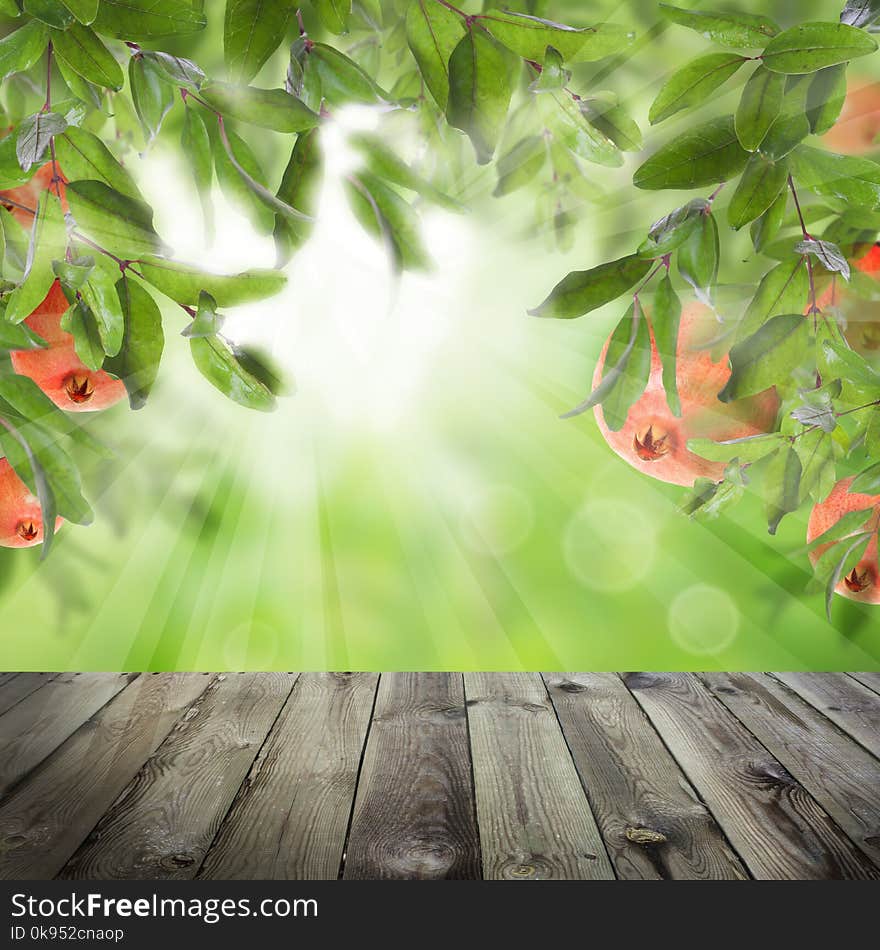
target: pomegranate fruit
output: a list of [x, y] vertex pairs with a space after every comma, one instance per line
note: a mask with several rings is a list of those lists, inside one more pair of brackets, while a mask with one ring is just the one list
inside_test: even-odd
[[[16, 473], [6, 458], [0, 458], [0, 546], [10, 548], [23, 548], [35, 546], [43, 542], [43, 524], [41, 508], [38, 500]], [[56, 530], [62, 523], [64, 519], [56, 518]]]
[[[862, 557], [853, 569], [841, 579], [835, 588], [836, 592], [847, 598], [864, 603], [880, 604], [880, 568], [878, 564], [878, 543], [877, 532], [880, 521], [880, 495], [869, 495], [847, 491], [855, 479], [850, 477], [837, 482], [834, 488], [824, 501], [815, 505], [809, 518], [806, 542], [811, 542], [835, 525], [842, 517], [850, 512], [866, 509], [864, 530], [873, 530], [873, 535]], [[821, 545], [808, 554], [814, 565], [820, 556], [830, 545]], [[846, 548], [841, 548], [841, 557]]]
[[48, 189], [60, 197], [63, 211], [67, 213], [69, 209], [66, 197], [66, 187], [67, 181], [60, 169], [58, 169], [59, 178], [57, 188], [53, 182], [54, 168], [50, 162], [43, 165], [27, 183], [14, 188], [0, 191], [0, 204], [13, 214], [17, 221], [26, 229], [31, 229], [41, 193]]
[[[699, 348], [718, 333], [718, 323], [713, 313], [703, 305], [691, 304], [683, 307], [676, 351], [677, 363], [676, 379], [681, 406], [681, 417], [675, 416], [669, 408], [662, 380], [662, 364], [652, 333], [650, 377], [645, 392], [630, 409], [624, 426], [617, 432], [608, 429], [600, 404], [594, 411], [600, 431], [614, 452], [636, 469], [659, 480], [673, 484], [690, 486], [698, 476], [721, 480], [725, 464], [706, 460], [690, 452], [686, 446], [689, 439], [703, 437], [721, 441], [756, 435], [772, 430], [780, 402], [774, 389], [731, 403], [723, 403], [717, 399], [731, 373], [726, 357], [716, 364], [708, 350]], [[594, 388], [601, 380], [608, 344], [606, 340], [594, 378]]]

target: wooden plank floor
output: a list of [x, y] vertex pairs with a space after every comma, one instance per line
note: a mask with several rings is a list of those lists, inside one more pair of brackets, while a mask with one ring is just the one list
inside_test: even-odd
[[0, 677], [0, 878], [5, 879], [556, 879], [880, 879], [880, 680], [876, 673], [548, 673], [274, 673], [72, 674], [2, 673]]

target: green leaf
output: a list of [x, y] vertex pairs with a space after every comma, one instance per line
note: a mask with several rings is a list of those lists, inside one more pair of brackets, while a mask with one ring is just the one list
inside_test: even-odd
[[335, 105], [342, 105], [353, 102], [357, 103], [374, 104], [387, 98], [370, 76], [354, 61], [337, 50], [325, 44], [315, 43], [310, 50], [310, 67], [317, 71], [323, 93], [328, 102]]
[[825, 499], [833, 488], [836, 480], [836, 469], [834, 451], [835, 442], [830, 434], [818, 428], [806, 431], [794, 441], [793, 445], [801, 464], [801, 477], [799, 487], [799, 504], [810, 498], [817, 503]]
[[781, 448], [770, 460], [765, 471], [765, 500], [768, 531], [771, 535], [775, 534], [779, 524], [785, 515], [796, 510], [800, 502], [800, 484], [802, 473], [801, 461], [791, 445]]
[[848, 348], [845, 343], [840, 343], [830, 339], [826, 339], [821, 341], [820, 352], [820, 369], [824, 380], [837, 378], [860, 387], [864, 387], [867, 391], [880, 393], [880, 375], [870, 367], [863, 357]]
[[82, 300], [78, 300], [66, 313], [61, 322], [61, 327], [73, 336], [75, 352], [78, 357], [85, 366], [96, 373], [102, 367], [105, 357], [97, 322], [91, 308]]
[[865, 27], [873, 23], [880, 15], [880, 0], [847, 0], [844, 8], [840, 15], [840, 22], [856, 27]]
[[678, 270], [684, 280], [695, 289], [698, 299], [709, 304], [710, 290], [717, 278], [720, 250], [718, 230], [714, 215], [709, 213], [703, 215], [696, 229], [678, 249], [677, 258]]
[[66, 30], [53, 32], [52, 37], [54, 51], [63, 60], [79, 75], [86, 80], [98, 86], [118, 91], [124, 85], [124, 77], [122, 69], [115, 58], [92, 29], [79, 23], [74, 23]]
[[763, 277], [744, 315], [737, 332], [737, 340], [743, 340], [764, 325], [771, 317], [781, 314], [803, 312], [809, 291], [809, 279], [803, 258], [797, 257], [780, 263]]
[[664, 256], [683, 244], [700, 225], [702, 219], [710, 207], [709, 201], [699, 198], [691, 201], [656, 221], [649, 230], [647, 239], [639, 246], [638, 252], [640, 256], [654, 259]]
[[153, 211], [146, 203], [116, 190], [103, 182], [92, 180], [71, 182], [67, 188], [67, 197], [71, 210], [79, 228], [102, 246], [123, 257], [135, 258], [142, 254], [161, 253], [164, 245], [153, 228]]
[[667, 78], [649, 109], [649, 122], [655, 124], [673, 115], [681, 110], [704, 104], [710, 95], [738, 70], [747, 58], [734, 53], [713, 53], [695, 59], [676, 70]]
[[683, 132], [652, 155], [634, 174], [633, 181], [637, 187], [650, 190], [673, 189], [692, 189], [725, 181], [739, 173], [748, 159], [748, 154], [740, 145], [736, 135], [733, 116], [725, 116], [699, 125]]
[[446, 111], [449, 91], [448, 64], [451, 55], [466, 31], [462, 18], [435, 0], [413, 0], [407, 7], [405, 25], [407, 42], [427, 87], [440, 109]]
[[165, 117], [172, 107], [175, 100], [174, 90], [163, 77], [163, 73], [157, 63], [137, 53], [129, 62], [129, 81], [132, 100], [144, 131], [146, 144], [148, 148], [160, 130]]
[[124, 276], [117, 281], [116, 288], [119, 302], [124, 316], [125, 330], [122, 346], [117, 356], [105, 362], [105, 368], [122, 380], [128, 393], [131, 408], [136, 411], [144, 406], [156, 379], [164, 347], [164, 338], [161, 314], [151, 295], [134, 280]]
[[157, 67], [157, 76], [177, 88], [183, 87], [191, 91], [199, 91], [206, 78], [205, 73], [197, 64], [190, 60], [163, 52], [146, 50], [141, 52], [142, 57]]
[[246, 83], [251, 81], [284, 39], [294, 8], [287, 0], [227, 0], [224, 21], [224, 54], [229, 77], [233, 82]]
[[795, 247], [796, 253], [814, 256], [828, 272], [841, 274], [848, 281], [850, 277], [850, 266], [845, 256], [838, 246], [830, 242], [811, 238], [800, 242]]
[[124, 331], [124, 317], [116, 290], [116, 282], [119, 272], [117, 267], [102, 257], [85, 283], [80, 289], [79, 294], [95, 318], [101, 345], [105, 354], [112, 357], [118, 354], [122, 346]]
[[340, 34], [347, 32], [348, 28], [348, 22], [351, 12], [351, 0], [311, 0], [322, 26], [333, 34]]
[[880, 494], [880, 462], [870, 466], [859, 474], [853, 481], [848, 490], [849, 493], [862, 493], [870, 495], [875, 495]]
[[[100, 181], [124, 195], [137, 200], [142, 200], [141, 194], [132, 177], [99, 137], [81, 127], [69, 126], [62, 135], [56, 137], [55, 144], [58, 161], [70, 180], [86, 179]], [[191, 159], [191, 153], [186, 152], [187, 156]]]
[[218, 313], [216, 302], [210, 294], [202, 291], [199, 296], [199, 300], [196, 315], [191, 322], [180, 334], [186, 338], [207, 337], [216, 335], [221, 331], [226, 319]]
[[65, 131], [67, 123], [64, 117], [54, 112], [41, 112], [27, 118], [19, 125], [16, 143], [16, 154], [20, 165], [23, 170], [28, 171], [33, 165], [41, 162], [53, 137]]
[[785, 87], [785, 78], [781, 74], [772, 72], [759, 65], [749, 78], [742, 92], [740, 102], [735, 115], [735, 130], [742, 147], [748, 151], [753, 151], [758, 148], [778, 115], [782, 106]]
[[203, 12], [180, 0], [101, 0], [97, 15], [91, 26], [100, 33], [127, 40], [148, 40], [161, 37], [192, 33], [203, 29], [207, 23]]
[[677, 387], [676, 369], [676, 357], [681, 311], [681, 302], [672, 285], [668, 272], [660, 282], [654, 297], [654, 311], [652, 322], [655, 344], [662, 363], [662, 382], [669, 408], [675, 416], [681, 416], [681, 405]]
[[693, 489], [689, 491], [679, 506], [680, 511], [692, 518], [709, 519], [716, 517], [726, 508], [739, 501], [744, 493], [744, 486], [739, 483], [727, 480], [717, 483], [707, 478], [699, 478], [695, 480]]
[[874, 532], [869, 532], [859, 536], [848, 545], [842, 544], [838, 547], [844, 551], [834, 565], [825, 589], [825, 601], [826, 615], [831, 621], [831, 607], [836, 588], [842, 577], [855, 567], [861, 559]]
[[865, 451], [870, 458], [876, 458], [880, 459], [880, 408], [875, 407], [871, 412], [868, 418], [865, 428]]
[[807, 115], [811, 131], [816, 134], [821, 135], [830, 130], [837, 121], [845, 101], [847, 89], [846, 76], [846, 63], [821, 69], [811, 79], [806, 98]]
[[89, 25], [93, 22], [97, 15], [100, 0], [61, 0], [64, 4], [76, 18], [78, 22], [85, 25]]
[[319, 111], [323, 99], [320, 80], [316, 70], [310, 67], [309, 45], [312, 41], [303, 35], [295, 39], [291, 46], [285, 84], [286, 91], [301, 100], [314, 111]]
[[22, 10], [33, 17], [49, 26], [62, 30], [67, 29], [74, 21], [74, 17], [70, 10], [59, 0], [22, 0]]
[[583, 100], [575, 100], [565, 93], [552, 92], [539, 98], [538, 107], [544, 122], [554, 140], [561, 143], [579, 157], [591, 162], [616, 168], [623, 164], [623, 157], [612, 139], [601, 130], [602, 121], [597, 122], [593, 108]]
[[35, 63], [45, 51], [47, 46], [47, 31], [45, 26], [37, 20], [32, 20], [0, 40], [0, 82], [4, 82], [11, 74], [27, 70]]
[[505, 123], [511, 95], [508, 67], [505, 54], [495, 41], [483, 29], [471, 28], [454, 49], [449, 61], [449, 96], [445, 113], [449, 124], [465, 132], [471, 140], [479, 163], [484, 164], [491, 160]]
[[214, 82], [202, 89], [202, 96], [208, 104], [224, 115], [257, 126], [284, 133], [301, 132], [316, 126], [319, 121], [319, 116], [298, 99], [281, 89], [262, 89], [250, 86], [238, 87], [228, 83]]
[[571, 78], [571, 72], [564, 68], [564, 59], [561, 53], [549, 44], [544, 53], [541, 70], [536, 79], [529, 85], [529, 90], [537, 94], [544, 92], [563, 89]]
[[289, 395], [293, 393], [293, 387], [269, 355], [257, 348], [251, 346], [235, 345], [232, 349], [240, 365], [248, 372], [262, 383], [274, 396]]
[[728, 207], [728, 222], [732, 228], [739, 229], [764, 213], [773, 203], [786, 187], [788, 172], [787, 163], [770, 160], [759, 152], [752, 155], [748, 161]]
[[547, 156], [547, 150], [543, 135], [531, 135], [520, 140], [505, 154], [498, 159], [497, 166], [498, 180], [492, 195], [498, 197], [508, 194], [533, 181], [545, 163]]
[[761, 252], [777, 236], [783, 221], [788, 197], [786, 192], [782, 192], [768, 209], [751, 225], [750, 234], [755, 251]]
[[421, 240], [419, 220], [414, 210], [403, 198], [380, 179], [367, 172], [350, 176], [346, 182], [346, 189], [353, 212], [366, 230], [383, 241], [396, 268], [420, 270], [429, 269], [430, 260]]
[[148, 255], [137, 262], [137, 270], [151, 284], [168, 297], [180, 304], [187, 305], [197, 305], [201, 291], [207, 292], [215, 301], [218, 307], [225, 309], [265, 299], [279, 293], [286, 285], [286, 277], [278, 271], [265, 269], [251, 269], [232, 275], [213, 274], [203, 270], [197, 266]]
[[650, 335], [646, 320], [640, 306], [634, 301], [613, 332], [607, 349], [602, 379], [588, 399], [562, 416], [563, 419], [573, 417], [601, 404], [605, 421], [611, 431], [619, 431], [625, 423], [630, 408], [640, 397], [644, 391], [650, 374], [651, 358]]
[[273, 411], [276, 407], [275, 396], [266, 384], [242, 365], [231, 346], [223, 337], [217, 335], [212, 337], [197, 337], [190, 340], [191, 353], [196, 366], [203, 376], [216, 388], [231, 400], [247, 408], [262, 411]]
[[731, 462], [736, 459], [741, 463], [750, 463], [758, 461], [778, 449], [784, 437], [779, 433], [770, 433], [717, 442], [708, 438], [694, 438], [688, 440], [687, 447], [690, 452], [710, 461]]
[[224, 194], [247, 215], [254, 228], [261, 233], [271, 234], [274, 228], [275, 211], [257, 192], [257, 188], [262, 187], [268, 192], [260, 182], [265, 180], [265, 173], [248, 144], [230, 129], [226, 129], [226, 143], [218, 136], [212, 147], [215, 168], [219, 184]]
[[569, 319], [581, 316], [616, 299], [636, 285], [650, 270], [652, 261], [631, 255], [584, 271], [571, 272], [556, 285], [544, 302], [529, 312], [533, 316]]
[[660, 12], [674, 23], [693, 29], [709, 40], [729, 47], [748, 49], [762, 47], [779, 32], [779, 27], [771, 20], [764, 16], [745, 13], [709, 12], [682, 9], [666, 3], [660, 3]]
[[369, 171], [381, 178], [407, 190], [412, 191], [448, 210], [459, 212], [466, 210], [463, 205], [441, 192], [399, 157], [396, 151], [376, 134], [362, 133], [353, 133], [347, 141], [358, 150], [364, 158]]
[[840, 155], [816, 148], [801, 145], [792, 152], [790, 160], [792, 173], [800, 185], [822, 195], [836, 197], [851, 204], [870, 209], [877, 208], [880, 203], [880, 164], [870, 160], [852, 156]]
[[594, 61], [620, 52], [632, 42], [634, 34], [614, 24], [602, 24], [596, 27], [584, 28], [575, 28], [539, 17], [507, 10], [492, 10], [480, 16], [480, 21], [500, 43], [522, 58], [541, 61], [548, 45], [558, 50], [566, 62]]
[[760, 151], [765, 157], [777, 161], [789, 155], [810, 133], [810, 125], [806, 115], [802, 112], [786, 113], [784, 104], [783, 112], [774, 122], [761, 144]]
[[4, 319], [11, 323], [21, 323], [45, 298], [55, 278], [52, 263], [53, 259], [63, 256], [66, 245], [66, 230], [60, 201], [47, 191], [41, 195], [28, 249], [23, 281], [9, 296]]
[[833, 66], [874, 52], [877, 48], [877, 42], [864, 31], [842, 23], [815, 22], [797, 25], [775, 36], [764, 49], [762, 60], [765, 67], [773, 71], [791, 75], [810, 73], [826, 67]]
[[181, 152], [188, 157], [187, 163], [193, 178], [201, 203], [206, 236], [210, 242], [214, 232], [214, 211], [211, 196], [214, 174], [214, 165], [210, 138], [204, 119], [199, 109], [185, 107], [183, 127], [181, 133]]
[[808, 353], [810, 342], [810, 330], [808, 321], [803, 314], [782, 314], [772, 318], [749, 337], [733, 346], [730, 352], [731, 376], [718, 397], [724, 403], [759, 393], [790, 377], [793, 370], [799, 366]]
[[578, 103], [581, 112], [588, 122], [623, 151], [640, 151], [642, 147], [642, 136], [638, 125], [618, 103], [616, 96], [612, 94], [600, 94], [595, 96], [582, 97]]
[[[316, 211], [323, 175], [323, 161], [320, 147], [318, 130], [311, 130], [298, 136], [278, 190], [278, 198], [312, 218]], [[313, 221], [291, 219], [282, 215], [276, 215], [274, 234], [278, 266], [283, 268], [298, 248], [302, 246], [311, 234], [313, 227]]]
[[864, 528], [869, 520], [873, 510], [872, 506], [852, 511], [842, 514], [838, 521], [823, 533], [815, 538], [808, 546], [808, 550], [814, 550], [819, 547], [850, 537], [855, 533]]

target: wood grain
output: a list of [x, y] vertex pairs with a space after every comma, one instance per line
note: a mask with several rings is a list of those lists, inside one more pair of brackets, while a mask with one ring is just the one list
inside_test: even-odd
[[848, 836], [880, 867], [880, 802], [876, 791], [880, 788], [880, 762], [840, 731], [827, 719], [773, 678], [762, 674], [730, 673], [711, 673], [701, 677], [720, 700], [736, 716], [827, 811]]
[[0, 804], [0, 879], [44, 879], [54, 877], [192, 702], [208, 685], [212, 678], [203, 674], [146, 674], [139, 677], [78, 730]]
[[615, 673], [557, 673], [543, 676], [572, 756], [618, 876], [625, 879], [742, 879], [748, 876], [719, 827], [661, 741], [641, 708]]
[[212, 879], [264, 880], [268, 879], [309, 880], [335, 879], [339, 873], [356, 787], [357, 777], [379, 679], [376, 673], [311, 673], [302, 674], [210, 849], [198, 877]]
[[364, 755], [344, 867], [345, 879], [465, 879], [480, 877], [479, 845], [475, 818], [462, 675], [445, 673], [389, 673], [381, 676], [374, 717]]
[[880, 695], [880, 672], [852, 672], [847, 675], [853, 678], [879, 695]]
[[29, 672], [24, 672], [16, 674], [0, 674], [0, 716], [32, 693], [59, 675], [55, 673]]
[[194, 877], [220, 824], [293, 687], [297, 675], [288, 673], [236, 673], [219, 675], [193, 705], [107, 813], [64, 870], [62, 877], [89, 879], [189, 879]]
[[829, 879], [878, 877], [878, 872], [865, 855], [852, 844], [827, 813], [739, 721], [735, 719], [694, 675], [682, 673], [634, 673], [625, 675], [625, 681], [752, 874], [760, 879]]
[[0, 793], [4, 792], [41, 762], [111, 699], [131, 682], [133, 675], [120, 673], [64, 673], [44, 685], [0, 716]]
[[816, 673], [791, 672], [772, 674], [876, 756], [880, 758], [880, 697], [866, 686], [844, 673]]
[[541, 676], [533, 673], [467, 673], [465, 679], [484, 876], [489, 879], [611, 879], [614, 873]]

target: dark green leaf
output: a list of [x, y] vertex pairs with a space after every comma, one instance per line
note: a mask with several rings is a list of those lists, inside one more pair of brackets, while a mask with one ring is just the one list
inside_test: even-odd
[[[314, 216], [323, 175], [323, 162], [317, 130], [311, 130], [298, 136], [278, 190], [278, 198], [310, 217]], [[283, 266], [289, 261], [293, 254], [310, 236], [313, 226], [311, 221], [293, 219], [277, 214], [274, 232], [278, 266]]]
[[784, 190], [787, 182], [788, 168], [786, 163], [771, 160], [758, 151], [749, 159], [728, 207], [728, 220], [731, 227], [739, 229], [764, 213]]
[[222, 191], [234, 205], [238, 206], [247, 216], [255, 229], [260, 233], [271, 234], [274, 229], [275, 211], [257, 192], [254, 188], [261, 187], [268, 192], [262, 184], [266, 179], [265, 172], [248, 144], [230, 129], [226, 129], [226, 142], [217, 134], [212, 147], [217, 178]]
[[765, 470], [765, 499], [768, 530], [771, 535], [775, 534], [779, 524], [785, 515], [797, 509], [800, 502], [800, 484], [802, 473], [801, 462], [797, 454], [791, 446], [785, 446], [772, 456]]
[[311, 47], [309, 68], [316, 69], [324, 96], [330, 104], [340, 105], [352, 102], [370, 104], [385, 100], [386, 96], [373, 80], [357, 63], [337, 50], [325, 44], [316, 43]]
[[319, 111], [323, 99], [320, 80], [317, 71], [310, 66], [309, 45], [312, 41], [301, 35], [291, 45], [289, 61], [285, 84], [286, 91], [301, 100], [314, 111]]
[[718, 229], [713, 213], [703, 215], [696, 229], [678, 249], [677, 258], [678, 269], [683, 279], [693, 287], [698, 297], [705, 303], [709, 302], [710, 290], [717, 277], [720, 253]]
[[148, 148], [158, 133], [167, 114], [173, 106], [175, 99], [174, 90], [163, 77], [163, 72], [157, 64], [139, 53], [131, 58], [129, 65], [129, 78], [132, 100], [144, 131], [146, 144]]
[[347, 178], [347, 192], [352, 209], [363, 227], [383, 241], [396, 268], [422, 270], [429, 268], [430, 260], [422, 243], [418, 217], [413, 209], [403, 198], [380, 179], [365, 171]]
[[761, 392], [788, 378], [807, 355], [810, 344], [810, 324], [803, 314], [782, 314], [772, 318], [757, 330], [753, 335], [734, 345], [730, 352], [731, 376], [718, 397], [722, 402], [728, 402]]
[[94, 180], [70, 182], [67, 188], [67, 197], [74, 217], [79, 227], [102, 246], [121, 256], [135, 258], [142, 254], [161, 253], [164, 246], [153, 228], [151, 208], [141, 200], [125, 195], [102, 182]]
[[710, 206], [707, 199], [694, 199], [658, 220], [649, 228], [648, 237], [640, 246], [638, 252], [640, 256], [655, 259], [671, 252], [684, 243], [699, 226]]
[[73, 336], [75, 352], [83, 364], [93, 372], [97, 372], [102, 367], [105, 356], [96, 319], [90, 307], [82, 300], [78, 300], [64, 316], [61, 322], [61, 327]]
[[198, 303], [200, 292], [205, 291], [214, 299], [218, 307], [225, 309], [271, 297], [280, 292], [286, 284], [286, 277], [275, 270], [254, 269], [231, 275], [212, 274], [192, 265], [157, 257], [142, 257], [137, 264], [137, 269], [146, 280], [168, 297], [183, 305], [194, 305]]
[[415, 0], [408, 5], [405, 22], [407, 41], [427, 87], [440, 109], [445, 111], [449, 92], [448, 65], [450, 56], [465, 32], [463, 19], [436, 0]]
[[66, 30], [53, 32], [52, 37], [54, 51], [63, 60], [79, 75], [89, 82], [101, 87], [117, 90], [121, 89], [124, 83], [123, 71], [116, 59], [92, 29], [76, 22]]
[[240, 365], [248, 372], [266, 386], [274, 396], [289, 395], [293, 393], [293, 386], [286, 378], [283, 372], [269, 355], [262, 350], [251, 346], [233, 345], [232, 350]]
[[565, 93], [551, 92], [538, 99], [539, 111], [554, 140], [561, 143], [579, 157], [591, 162], [615, 168], [623, 164], [623, 157], [612, 139], [602, 131], [603, 122], [597, 122], [593, 107], [582, 100], [575, 100]]
[[56, 135], [64, 132], [67, 127], [67, 122], [62, 115], [52, 112], [41, 112], [26, 118], [19, 126], [16, 142], [16, 153], [20, 167], [27, 172], [33, 165], [41, 162], [52, 138]]
[[596, 27], [579, 29], [531, 15], [505, 10], [492, 10], [481, 16], [481, 21], [499, 42], [522, 58], [540, 61], [548, 46], [555, 47], [566, 62], [594, 61], [620, 52], [632, 42], [634, 34], [614, 24], [602, 24]]
[[787, 113], [784, 105], [783, 112], [774, 122], [761, 143], [760, 152], [768, 158], [777, 161], [789, 155], [810, 133], [810, 125], [806, 115], [802, 112]]
[[202, 69], [195, 63], [190, 60], [159, 51], [141, 51], [141, 55], [147, 60], [156, 66], [158, 76], [175, 87], [183, 87], [192, 91], [198, 91], [206, 78]]
[[710, 95], [738, 70], [747, 59], [739, 54], [729, 53], [714, 53], [697, 58], [679, 68], [667, 78], [649, 109], [649, 121], [653, 124], [657, 123], [681, 110], [704, 104]]
[[76, 18], [78, 22], [87, 25], [91, 24], [97, 15], [100, 0], [61, 0]]
[[871, 209], [877, 208], [880, 203], [880, 164], [864, 158], [840, 155], [819, 149], [801, 145], [792, 152], [790, 159], [792, 173], [799, 185], [808, 188], [821, 195], [832, 196], [852, 204]]
[[819, 70], [811, 80], [806, 98], [807, 116], [812, 132], [820, 135], [830, 130], [838, 119], [846, 97], [847, 88], [846, 77], [846, 63]]
[[231, 400], [247, 408], [262, 411], [273, 411], [276, 407], [275, 397], [265, 383], [242, 366], [228, 342], [222, 337], [218, 335], [211, 337], [197, 337], [190, 340], [191, 353], [196, 366], [205, 378], [216, 388]]
[[348, 22], [351, 12], [351, 0], [312, 0], [312, 4], [323, 26], [329, 31], [335, 34], [341, 34], [348, 31]]
[[129, 40], [146, 40], [195, 32], [205, 27], [206, 19], [202, 12], [179, 0], [102, 0], [97, 15], [92, 25], [94, 29], [103, 34]]
[[708, 39], [726, 46], [748, 49], [762, 47], [779, 32], [779, 27], [771, 20], [764, 16], [745, 13], [708, 12], [682, 9], [666, 3], [660, 3], [660, 11], [674, 23], [693, 29]]
[[772, 72], [759, 65], [749, 78], [743, 90], [735, 116], [735, 128], [741, 146], [748, 151], [753, 151], [759, 147], [781, 109], [785, 87], [785, 78], [781, 74]]
[[751, 302], [746, 310], [737, 332], [737, 340], [743, 340], [764, 325], [771, 317], [781, 314], [802, 312], [805, 308], [809, 289], [809, 279], [803, 258], [793, 257], [776, 266], [763, 277]]
[[756, 251], [761, 251], [776, 237], [783, 222], [788, 197], [787, 192], [783, 191], [766, 211], [751, 225], [750, 232], [753, 245]]
[[671, 189], [691, 189], [725, 181], [739, 173], [748, 159], [748, 154], [740, 145], [735, 132], [733, 115], [709, 121], [685, 131], [652, 155], [635, 173], [633, 181], [637, 187], [650, 190]]
[[675, 416], [681, 416], [681, 406], [677, 386], [676, 356], [681, 312], [681, 302], [672, 285], [668, 272], [660, 282], [654, 297], [654, 311], [652, 322], [655, 344], [662, 363], [662, 382], [669, 408]]
[[22, 7], [25, 13], [29, 14], [46, 25], [62, 30], [67, 29], [74, 21], [74, 17], [70, 10], [59, 0], [22, 0]]
[[600, 265], [589, 270], [572, 272], [559, 282], [544, 302], [529, 312], [533, 316], [569, 319], [581, 316], [616, 299], [633, 287], [647, 274], [652, 265], [650, 260], [631, 255], [621, 259]]
[[217, 310], [216, 300], [203, 290], [199, 296], [199, 300], [196, 315], [180, 334], [186, 338], [192, 338], [214, 336], [221, 331], [225, 322], [225, 318]]
[[116, 291], [115, 284], [119, 274], [117, 267], [102, 257], [79, 292], [95, 319], [102, 347], [105, 354], [112, 357], [118, 354], [122, 346], [124, 331], [124, 317]]
[[262, 89], [250, 86], [239, 87], [226, 83], [215, 82], [203, 88], [201, 95], [210, 105], [224, 115], [254, 125], [284, 133], [301, 132], [316, 126], [320, 117], [299, 100], [282, 89]]
[[[100, 138], [84, 128], [69, 126], [63, 134], [56, 137], [55, 144], [58, 161], [70, 180], [84, 179], [101, 181], [117, 191], [133, 199], [142, 200], [140, 191], [129, 173], [109, 150]], [[186, 152], [188, 159], [192, 161], [191, 153]]]
[[284, 39], [294, 8], [287, 0], [227, 0], [224, 23], [224, 53], [229, 76], [234, 82], [247, 83], [251, 81]]
[[24, 71], [30, 68], [46, 50], [47, 42], [47, 29], [40, 21], [32, 20], [0, 40], [0, 82], [4, 82], [13, 73]]
[[642, 136], [638, 125], [618, 103], [617, 98], [610, 94], [601, 94], [596, 96], [582, 97], [578, 104], [583, 115], [589, 123], [623, 151], [639, 151], [642, 147]]
[[92, 273], [95, 266], [95, 258], [90, 256], [52, 261], [53, 270], [69, 300], [77, 293]]
[[630, 408], [644, 392], [650, 374], [651, 352], [650, 335], [646, 320], [640, 306], [634, 302], [611, 335], [605, 358], [604, 370], [601, 381], [588, 399], [561, 417], [571, 418], [601, 404], [605, 421], [611, 430], [619, 431], [625, 423]]
[[786, 74], [804, 74], [851, 60], [874, 52], [877, 47], [876, 41], [864, 31], [842, 23], [815, 22], [797, 25], [775, 36], [765, 47], [762, 57], [763, 64], [767, 69]]
[[161, 314], [151, 295], [134, 280], [124, 276], [117, 281], [116, 290], [125, 321], [125, 332], [121, 349], [117, 356], [105, 362], [105, 368], [122, 380], [128, 393], [131, 408], [136, 411], [144, 406], [157, 376], [164, 346], [164, 338]]

